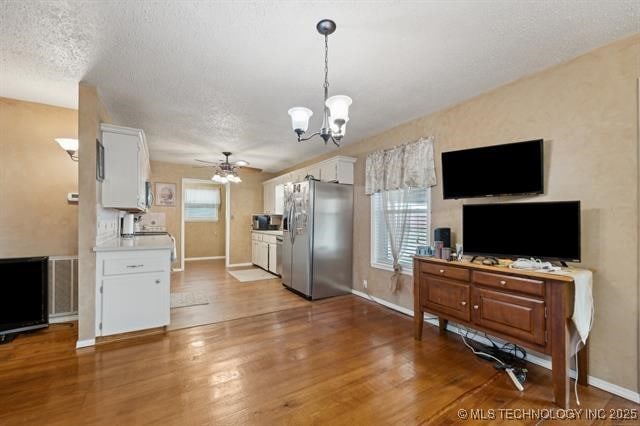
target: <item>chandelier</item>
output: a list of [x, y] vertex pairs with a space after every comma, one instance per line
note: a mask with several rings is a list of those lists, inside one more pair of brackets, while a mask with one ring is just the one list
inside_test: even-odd
[[313, 133], [310, 137], [302, 138], [308, 128], [309, 120], [313, 113], [310, 109], [303, 107], [295, 107], [288, 110], [288, 113], [291, 117], [293, 130], [297, 134], [299, 142], [308, 140], [319, 134], [326, 144], [330, 139], [336, 146], [340, 146], [340, 142], [345, 134], [346, 128], [346, 124], [349, 120], [348, 112], [353, 100], [349, 97], [344, 95], [335, 95], [328, 98], [328, 36], [336, 30], [336, 25], [334, 21], [327, 19], [322, 19], [316, 26], [317, 31], [325, 37], [324, 88], [323, 122], [320, 131]]

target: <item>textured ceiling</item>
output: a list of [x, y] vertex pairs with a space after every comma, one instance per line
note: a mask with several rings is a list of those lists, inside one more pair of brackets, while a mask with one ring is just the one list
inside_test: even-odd
[[323, 40], [314, 27], [319, 18], [334, 18], [339, 28], [330, 38], [330, 93], [350, 95], [354, 101], [344, 143], [351, 143], [401, 123], [455, 103], [640, 30], [640, 2], [636, 1], [374, 1], [306, 2], [284, 1], [156, 1], [42, 2], [25, 0], [0, 2], [0, 96], [77, 108], [77, 83], [82, 80], [97, 86], [115, 123], [142, 128], [147, 132], [152, 159], [175, 162], [221, 158], [219, 152], [229, 150], [256, 166], [275, 171], [335, 148], [317, 139], [297, 144], [286, 111], [293, 106], [306, 106], [314, 110], [309, 132], [320, 128], [322, 102]]

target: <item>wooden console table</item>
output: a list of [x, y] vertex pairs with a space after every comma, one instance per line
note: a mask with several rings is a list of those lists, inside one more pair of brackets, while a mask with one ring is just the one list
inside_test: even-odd
[[[574, 283], [572, 277], [531, 271], [525, 271], [465, 262], [448, 262], [435, 258], [414, 256], [414, 339], [421, 340], [424, 312], [438, 315], [440, 331], [445, 331], [449, 320], [509, 341], [552, 357], [552, 374], [555, 403], [562, 408], [569, 408], [570, 384], [568, 375], [569, 355], [569, 322], [573, 314], [574, 294]], [[587, 385], [588, 367], [588, 350], [586, 345], [578, 354], [579, 370], [578, 384]]]

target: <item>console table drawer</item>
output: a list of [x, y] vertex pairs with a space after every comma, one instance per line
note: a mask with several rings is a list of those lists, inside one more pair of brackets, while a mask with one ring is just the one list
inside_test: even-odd
[[498, 274], [475, 271], [473, 273], [473, 279], [474, 283], [497, 288], [519, 292], [533, 295], [543, 297], [545, 288], [544, 281]]
[[470, 321], [470, 285], [446, 279], [442, 279], [426, 274], [421, 274], [421, 302], [423, 306], [435, 313], [440, 312], [466, 321]]
[[469, 281], [470, 275], [469, 270], [463, 268], [455, 267], [444, 265], [421, 262], [421, 272], [427, 273], [444, 277], [449, 278], [455, 279], [463, 281]]

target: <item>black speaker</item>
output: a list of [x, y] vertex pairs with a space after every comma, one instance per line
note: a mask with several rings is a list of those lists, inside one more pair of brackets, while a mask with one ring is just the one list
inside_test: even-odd
[[434, 231], [434, 241], [442, 241], [443, 243], [443, 247], [451, 247], [451, 232], [450, 228], [436, 228]]

